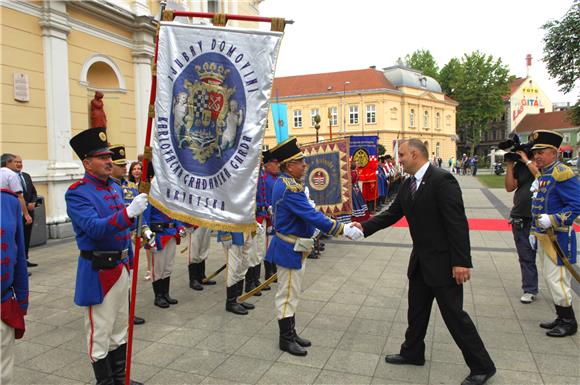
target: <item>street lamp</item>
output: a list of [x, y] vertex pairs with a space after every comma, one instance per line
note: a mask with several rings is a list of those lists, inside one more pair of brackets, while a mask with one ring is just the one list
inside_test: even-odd
[[345, 81], [343, 84], [343, 94], [342, 103], [343, 121], [343, 133], [347, 132], [346, 131], [346, 118], [344, 102], [345, 99], [346, 85], [350, 84], [350, 81]]
[[316, 134], [316, 143], [320, 142], [319, 141], [319, 133], [321, 118], [319, 114], [317, 114], [314, 116], [314, 120], [315, 124], [314, 126]]

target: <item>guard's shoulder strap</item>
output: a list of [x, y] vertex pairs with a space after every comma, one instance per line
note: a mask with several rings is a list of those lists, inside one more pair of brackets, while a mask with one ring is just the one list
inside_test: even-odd
[[70, 185], [68, 189], [71, 190], [73, 190], [77, 188], [81, 185], [85, 184], [84, 179], [83, 181], [82, 179], [75, 182], [71, 185]]
[[574, 177], [575, 177], [575, 175], [572, 169], [566, 165], [561, 163], [554, 166], [552, 173], [552, 177], [553, 175], [554, 180], [558, 182], [565, 181]]
[[291, 191], [294, 192], [300, 192], [304, 191], [304, 186], [293, 178], [283, 177], [280, 178], [285, 185], [286, 189]]

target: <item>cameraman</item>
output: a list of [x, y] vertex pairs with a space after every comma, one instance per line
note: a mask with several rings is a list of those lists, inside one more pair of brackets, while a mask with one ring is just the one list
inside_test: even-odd
[[531, 245], [529, 238], [532, 218], [531, 213], [531, 205], [532, 197], [531, 186], [536, 177], [539, 173], [538, 169], [533, 161], [529, 159], [525, 151], [520, 150], [515, 153], [510, 153], [506, 154], [507, 171], [505, 177], [505, 188], [507, 192], [511, 192], [515, 190], [513, 201], [514, 205], [510, 213], [510, 221], [521, 268], [522, 278], [522, 288], [524, 293], [520, 299], [521, 303], [528, 304], [534, 301], [538, 293], [538, 274], [536, 264], [536, 251]]

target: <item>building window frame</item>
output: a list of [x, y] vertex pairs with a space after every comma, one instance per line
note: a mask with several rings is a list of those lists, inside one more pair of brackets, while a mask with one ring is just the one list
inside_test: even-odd
[[436, 112], [435, 117], [435, 128], [438, 130], [442, 129], [441, 128], [441, 114], [440, 112]]
[[376, 124], [376, 105], [374, 104], [369, 104], [367, 105], [366, 106], [366, 123], [369, 124]]
[[423, 127], [424, 129], [428, 129], [429, 127], [429, 111], [425, 110], [423, 116]]
[[330, 121], [329, 123], [333, 126], [338, 126], [338, 107], [336, 106], [331, 106], [330, 109], [331, 116]]
[[414, 128], [415, 126], [415, 111], [412, 107], [409, 112], [409, 127]]
[[298, 129], [303, 127], [302, 124], [302, 110], [297, 109], [293, 111], [293, 128], [297, 128]]
[[349, 106], [349, 123], [350, 125], [354, 125], [359, 123], [359, 110], [358, 105], [353, 105]]

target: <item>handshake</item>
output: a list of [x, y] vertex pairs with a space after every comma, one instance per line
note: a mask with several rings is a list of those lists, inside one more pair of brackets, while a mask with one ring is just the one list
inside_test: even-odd
[[352, 222], [350, 223], [345, 225], [343, 231], [343, 235], [347, 238], [351, 240], [356, 241], [361, 239], [364, 238], [364, 234], [362, 229], [362, 225], [359, 225], [361, 224], [356, 222]]

